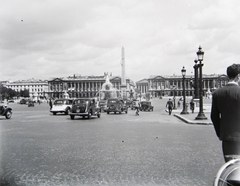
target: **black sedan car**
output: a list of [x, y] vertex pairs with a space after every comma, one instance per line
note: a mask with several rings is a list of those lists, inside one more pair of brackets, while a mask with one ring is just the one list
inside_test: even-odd
[[143, 101], [141, 102], [140, 103], [140, 109], [139, 107], [140, 111], [153, 111], [153, 108], [155, 107], [152, 106], [150, 101]]

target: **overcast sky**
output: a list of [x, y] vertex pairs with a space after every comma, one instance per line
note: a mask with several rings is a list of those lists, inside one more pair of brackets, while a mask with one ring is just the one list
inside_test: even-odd
[[234, 63], [240, 63], [240, 5], [239, 0], [0, 0], [0, 80], [24, 80], [32, 78], [46, 80], [52, 77], [66, 77], [74, 74], [85, 75], [102, 75], [106, 72], [111, 72], [115, 76], [121, 76], [121, 48], [125, 47], [126, 76], [135, 81], [147, 78], [151, 75], [180, 75], [182, 67], [185, 66], [188, 75], [193, 75], [193, 67], [199, 45], [201, 45], [205, 53], [203, 74], [226, 74], [226, 67]]

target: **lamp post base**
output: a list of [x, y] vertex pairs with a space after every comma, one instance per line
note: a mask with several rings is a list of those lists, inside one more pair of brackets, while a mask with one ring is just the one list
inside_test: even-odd
[[196, 116], [195, 120], [206, 120], [207, 118], [203, 112], [199, 112], [197, 118]]
[[185, 110], [184, 110], [179, 114], [190, 114]]

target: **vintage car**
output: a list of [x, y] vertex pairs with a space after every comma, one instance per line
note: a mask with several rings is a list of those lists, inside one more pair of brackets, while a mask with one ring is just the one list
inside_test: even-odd
[[138, 107], [139, 107], [138, 103], [139, 105], [139, 101], [137, 99], [133, 99], [130, 106], [131, 110], [135, 110], [137, 106]]
[[65, 115], [68, 115], [72, 106], [73, 99], [69, 99], [64, 98], [60, 99], [57, 99], [53, 102], [52, 109], [49, 111], [54, 114], [52, 115], [56, 115], [58, 113], [65, 113]]
[[22, 104], [27, 104], [28, 100], [26, 99], [21, 99], [19, 103]]
[[129, 108], [131, 108], [132, 104], [132, 100], [125, 100], [126, 106]]
[[33, 100], [29, 100], [28, 103], [28, 107], [34, 107], [34, 101]]
[[107, 114], [111, 113], [109, 112], [114, 112], [115, 115], [118, 112], [120, 115], [123, 111], [124, 112], [127, 114], [128, 112], [128, 108], [122, 99], [114, 98], [110, 98], [109, 100], [108, 98], [107, 107]]
[[14, 100], [8, 100], [8, 103], [14, 103]]
[[12, 115], [12, 108], [9, 107], [5, 105], [0, 105], [0, 114], [1, 116], [5, 116], [6, 119], [10, 119]]
[[152, 106], [150, 101], [142, 101], [141, 103], [140, 101], [140, 106], [139, 110], [142, 111], [153, 111], [153, 108], [155, 107]]
[[101, 115], [101, 112], [100, 107], [98, 107], [97, 103], [94, 98], [78, 98], [73, 101], [71, 112], [69, 114], [71, 119], [73, 120], [75, 117], [76, 116], [80, 116], [84, 117], [87, 116], [90, 120], [92, 116], [97, 116], [99, 119]]

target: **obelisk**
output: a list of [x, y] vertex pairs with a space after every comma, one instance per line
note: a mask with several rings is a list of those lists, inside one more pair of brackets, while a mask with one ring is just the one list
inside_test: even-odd
[[120, 85], [121, 91], [121, 96], [124, 100], [125, 99], [127, 98], [126, 93], [126, 86], [127, 88], [126, 83], [125, 68], [125, 58], [124, 47], [122, 47], [122, 52], [121, 67], [122, 74], [121, 81], [121, 87]]

